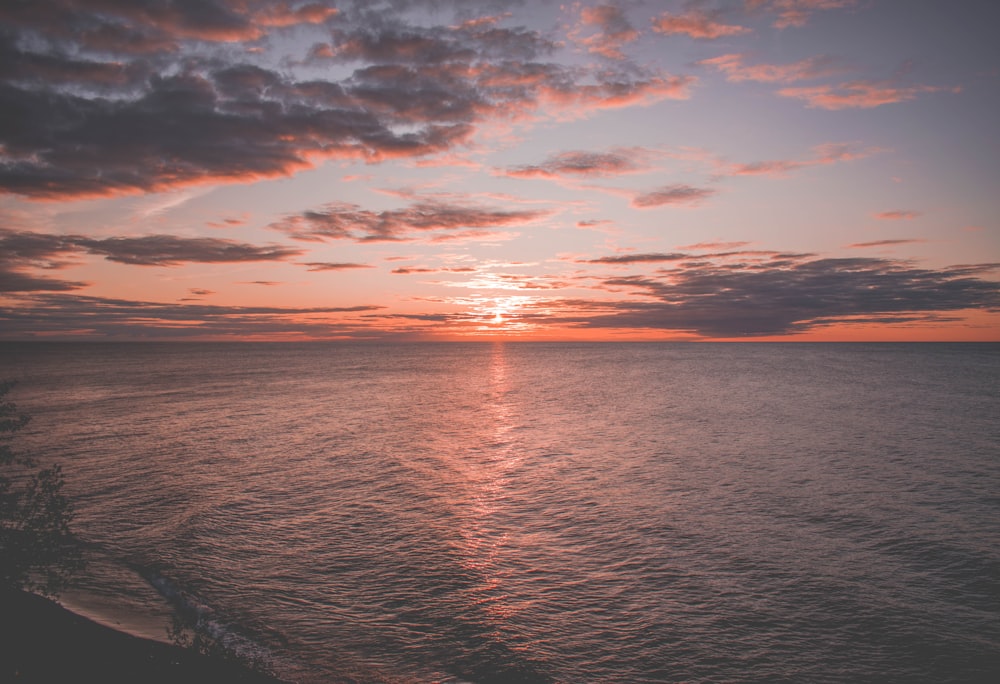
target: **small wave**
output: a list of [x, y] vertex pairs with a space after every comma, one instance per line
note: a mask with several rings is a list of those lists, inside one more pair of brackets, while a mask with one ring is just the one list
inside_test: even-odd
[[[253, 664], [265, 663], [271, 661], [271, 654], [266, 648], [245, 636], [238, 630], [222, 621], [208, 604], [191, 592], [181, 587], [179, 583], [156, 570], [139, 571], [146, 580], [174, 609], [176, 618], [171, 634], [174, 640], [183, 645], [193, 645], [200, 650], [212, 652]], [[184, 644], [188, 639], [192, 640], [191, 644]]]

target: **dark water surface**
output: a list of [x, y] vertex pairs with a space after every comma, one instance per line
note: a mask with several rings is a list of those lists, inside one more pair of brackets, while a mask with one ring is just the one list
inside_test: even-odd
[[1000, 345], [953, 344], [106, 344], [2, 343], [0, 377], [20, 380], [11, 398], [34, 418], [19, 442], [42, 460], [62, 462], [92, 565], [67, 603], [162, 637], [169, 604], [202, 615], [218, 637], [269, 656], [278, 675], [300, 682], [691, 682], [1000, 681]]

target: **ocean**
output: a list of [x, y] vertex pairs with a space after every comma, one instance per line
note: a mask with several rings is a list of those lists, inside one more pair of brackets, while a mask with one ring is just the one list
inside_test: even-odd
[[265, 658], [277, 675], [294, 682], [1000, 682], [1000, 344], [548, 343], [0, 343], [0, 378], [19, 382], [9, 397], [33, 419], [15, 443], [44, 463], [60, 462], [77, 512], [73, 525], [90, 562], [64, 604], [133, 633], [165, 639], [172, 615], [188, 616], [231, 649]]

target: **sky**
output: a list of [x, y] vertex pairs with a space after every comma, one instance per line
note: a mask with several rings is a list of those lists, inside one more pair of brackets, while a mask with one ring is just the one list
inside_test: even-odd
[[993, 0], [654, 0], [607, 3], [486, 0], [284, 0], [13, 0], [0, 4], [0, 339], [165, 340], [673, 340], [913, 341], [1000, 340], [1000, 47], [994, 35], [1000, 8]]

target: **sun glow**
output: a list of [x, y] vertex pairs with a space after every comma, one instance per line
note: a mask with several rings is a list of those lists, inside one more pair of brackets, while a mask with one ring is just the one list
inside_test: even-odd
[[507, 296], [501, 297], [478, 299], [474, 301], [469, 316], [480, 323], [475, 328], [476, 334], [520, 334], [527, 333], [535, 329], [536, 325], [526, 320], [527, 310], [531, 309], [535, 303], [535, 298], [528, 296]]

